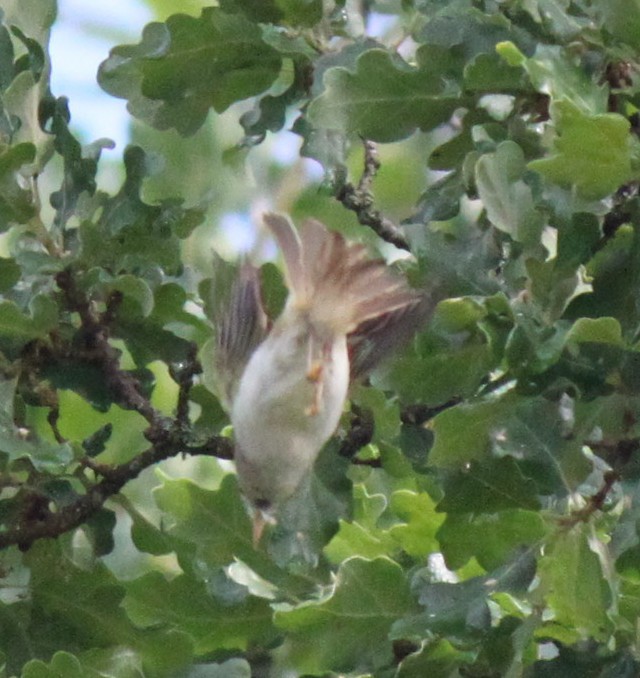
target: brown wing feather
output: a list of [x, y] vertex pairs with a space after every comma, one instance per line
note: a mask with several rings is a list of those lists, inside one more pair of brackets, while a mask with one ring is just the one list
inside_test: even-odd
[[246, 261], [233, 284], [227, 306], [219, 310], [216, 326], [216, 343], [215, 366], [221, 399], [225, 407], [230, 408], [236, 393], [240, 378], [252, 353], [265, 337], [268, 331], [268, 319], [263, 307], [260, 294], [260, 284], [258, 270]]

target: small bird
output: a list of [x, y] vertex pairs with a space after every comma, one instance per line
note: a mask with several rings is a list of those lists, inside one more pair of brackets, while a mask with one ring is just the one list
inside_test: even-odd
[[278, 507], [292, 496], [311, 470], [320, 450], [335, 431], [344, 408], [350, 380], [366, 372], [415, 329], [417, 316], [423, 317], [425, 296], [410, 288], [402, 278], [393, 274], [383, 260], [370, 260], [363, 245], [351, 243], [316, 220], [306, 220], [298, 232], [286, 217], [268, 212], [263, 219], [278, 243], [285, 262], [285, 280], [289, 293], [284, 309], [271, 327], [261, 302], [258, 270], [245, 262], [232, 289], [228, 305], [219, 316], [215, 360], [223, 397], [230, 411], [235, 440], [235, 461], [240, 488], [252, 508], [254, 545], [258, 545], [266, 522], [273, 522]]

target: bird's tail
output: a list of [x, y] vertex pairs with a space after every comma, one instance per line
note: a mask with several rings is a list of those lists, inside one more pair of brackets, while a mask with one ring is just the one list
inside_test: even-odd
[[308, 315], [310, 322], [335, 334], [349, 335], [364, 323], [386, 315], [393, 315], [420, 305], [422, 297], [419, 293], [409, 287], [403, 279], [393, 273], [385, 262], [368, 258], [366, 248], [361, 244], [347, 242], [341, 234], [329, 230], [317, 220], [306, 220], [298, 232], [284, 216], [270, 213], [264, 216], [264, 221], [275, 237], [282, 252], [286, 266], [286, 276], [290, 294], [288, 302], [292, 307]]

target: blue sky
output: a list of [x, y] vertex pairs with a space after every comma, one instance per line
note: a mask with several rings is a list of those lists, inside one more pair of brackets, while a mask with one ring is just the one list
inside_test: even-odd
[[119, 42], [137, 42], [143, 26], [153, 18], [150, 9], [136, 0], [109, 0], [109, 10], [105, 11], [105, 4], [83, 0], [59, 0], [58, 18], [52, 30], [50, 49], [52, 62], [52, 90], [55, 96], [65, 95], [69, 98], [73, 125], [87, 143], [101, 137], [112, 138], [117, 144], [117, 151], [121, 151], [128, 140], [129, 115], [126, 110], [126, 102], [113, 98], [100, 89], [95, 78], [100, 62], [106, 58], [111, 47]]

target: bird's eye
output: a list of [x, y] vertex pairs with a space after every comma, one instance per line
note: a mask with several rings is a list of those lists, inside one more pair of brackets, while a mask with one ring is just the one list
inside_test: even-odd
[[257, 498], [254, 502], [255, 507], [260, 510], [265, 511], [269, 510], [270, 509], [272, 505], [270, 501], [266, 499], [262, 498]]

